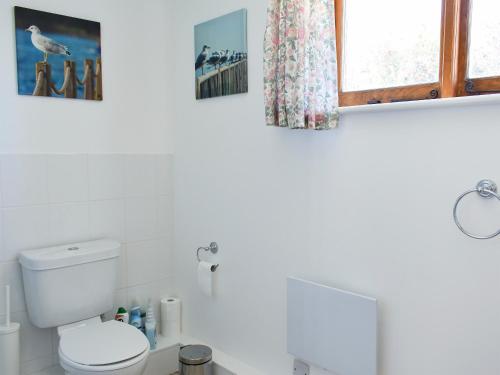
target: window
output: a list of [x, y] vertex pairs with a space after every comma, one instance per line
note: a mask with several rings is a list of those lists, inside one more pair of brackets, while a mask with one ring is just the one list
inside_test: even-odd
[[489, 93], [500, 91], [500, 1], [496, 0], [380, 0], [376, 1], [356, 0], [335, 0], [340, 105], [344, 106], [427, 99]]

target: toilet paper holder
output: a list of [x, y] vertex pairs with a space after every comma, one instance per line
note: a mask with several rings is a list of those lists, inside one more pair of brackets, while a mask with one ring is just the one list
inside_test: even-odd
[[[216, 254], [218, 251], [218, 244], [215, 242], [211, 242], [209, 246], [207, 247], [199, 247], [196, 254], [198, 262], [201, 262], [200, 256], [199, 254], [201, 250], [208, 251], [209, 251], [213, 254]], [[211, 271], [214, 272], [216, 271], [219, 266], [219, 264], [215, 264], [211, 267]]]

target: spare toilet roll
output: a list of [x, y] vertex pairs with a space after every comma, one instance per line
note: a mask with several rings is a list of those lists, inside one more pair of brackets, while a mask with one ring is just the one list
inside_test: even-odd
[[0, 374], [20, 375], [20, 344], [19, 337], [20, 323], [10, 323], [9, 326], [0, 326]]
[[213, 272], [214, 264], [203, 261], [200, 261], [198, 265], [198, 283], [201, 290], [207, 296], [211, 297], [213, 293]]
[[165, 298], [160, 301], [161, 316], [160, 329], [163, 336], [176, 339], [180, 339], [181, 329], [181, 303], [180, 299], [172, 297], [168, 297], [170, 298]]

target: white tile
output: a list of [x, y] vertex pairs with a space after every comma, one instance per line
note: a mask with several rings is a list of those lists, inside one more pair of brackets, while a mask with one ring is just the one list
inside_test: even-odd
[[157, 161], [155, 155], [129, 155], [125, 156], [125, 193], [127, 197], [151, 196], [155, 194], [156, 169]]
[[125, 214], [126, 226], [125, 226], [127, 242], [137, 241], [151, 239], [157, 235], [158, 229], [158, 218], [157, 211], [158, 213], [157, 200], [154, 198], [127, 198], [126, 203], [126, 210]]
[[13, 321], [19, 322], [21, 325], [20, 333], [21, 349], [21, 361], [28, 361], [43, 357], [47, 357], [52, 355], [51, 334], [52, 329], [41, 329], [32, 325], [28, 317], [27, 313], [23, 312], [12, 314]]
[[158, 300], [159, 302], [162, 298], [166, 298], [177, 295], [175, 293], [175, 287], [174, 278], [175, 277], [172, 276], [160, 279], [159, 279], [153, 282], [157, 291], [158, 295]]
[[119, 307], [124, 307], [128, 312], [130, 308], [128, 305], [128, 294], [127, 289], [118, 289], [114, 294], [114, 299], [113, 306], [112, 310], [105, 313], [104, 316], [104, 320], [106, 321], [114, 319], [115, 315]]
[[6, 259], [4, 241], [5, 243], [4, 238], [3, 211], [0, 205], [0, 261], [2, 261], [2, 259]]
[[55, 203], [85, 201], [88, 200], [88, 193], [89, 189], [88, 174], [87, 155], [77, 154], [71, 155], [49, 155], [47, 161], [49, 202]]
[[[64, 370], [59, 364], [55, 364], [54, 366], [44, 370], [38, 373], [38, 372], [33, 375], [65, 375], [65, 371]], [[58, 362], [58, 358], [56, 358], [54, 359], [55, 363]], [[24, 375], [26, 374], [21, 374]]]
[[11, 206], [46, 204], [48, 201], [47, 164], [47, 158], [43, 155], [4, 155], [0, 158], [1, 162], [1, 179], [2, 203], [4, 207]]
[[158, 240], [151, 240], [127, 244], [128, 286], [134, 286], [152, 282], [166, 277], [172, 275], [172, 253], [167, 248], [163, 242]]
[[103, 154], [101, 155], [89, 155], [88, 158], [89, 182], [89, 192], [91, 200], [110, 199], [122, 198], [124, 195], [124, 159], [122, 155], [112, 154], [107, 155]]
[[174, 222], [173, 221], [174, 216], [173, 207], [173, 200], [171, 196], [159, 196], [158, 199], [158, 232], [159, 236], [173, 237]]
[[164, 195], [173, 196], [173, 155], [169, 154], [162, 154], [157, 156], [157, 191], [158, 195]]
[[127, 264], [128, 266], [127, 271], [128, 285], [133, 286], [152, 282], [157, 277], [157, 265], [155, 265], [155, 260], [158, 249], [158, 242], [154, 240], [145, 241], [127, 244]]
[[23, 361], [21, 364], [21, 375], [52, 375], [59, 374], [64, 375], [64, 372], [54, 372], [57, 370], [50, 370], [55, 364], [53, 355], [49, 355], [51, 356], [46, 356], [27, 361]]
[[11, 303], [11, 313], [25, 311], [26, 309], [23, 285], [21, 268], [18, 262], [5, 262], [0, 263], [0, 312], [5, 312], [5, 292], [4, 285], [10, 285]]
[[118, 289], [125, 288], [128, 286], [128, 263], [127, 246], [126, 244], [122, 244], [121, 252], [119, 260], [118, 276], [117, 279]]
[[89, 210], [88, 203], [69, 203], [50, 206], [50, 236], [51, 242], [56, 244], [83, 241], [89, 240], [90, 236], [89, 223]]
[[90, 202], [90, 231], [92, 238], [110, 238], [115, 239], [121, 242], [125, 241], [125, 200], [120, 199], [116, 200], [95, 201]]
[[0, 260], [6, 261], [15, 259], [19, 251], [39, 247], [50, 245], [49, 226], [49, 210], [48, 206], [30, 206], [26, 207], [5, 208], [2, 210], [3, 218], [3, 232], [4, 248]]
[[161, 269], [160, 269], [159, 273], [162, 278], [167, 277], [172, 277], [174, 274], [174, 242], [172, 237], [161, 237], [157, 239], [160, 253], [158, 258], [161, 265]]

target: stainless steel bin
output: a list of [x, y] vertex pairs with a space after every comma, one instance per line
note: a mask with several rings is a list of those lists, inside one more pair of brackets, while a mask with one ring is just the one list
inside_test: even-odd
[[212, 375], [212, 351], [209, 347], [202, 345], [187, 345], [189, 346], [182, 347], [179, 353], [179, 363], [180, 375]]

